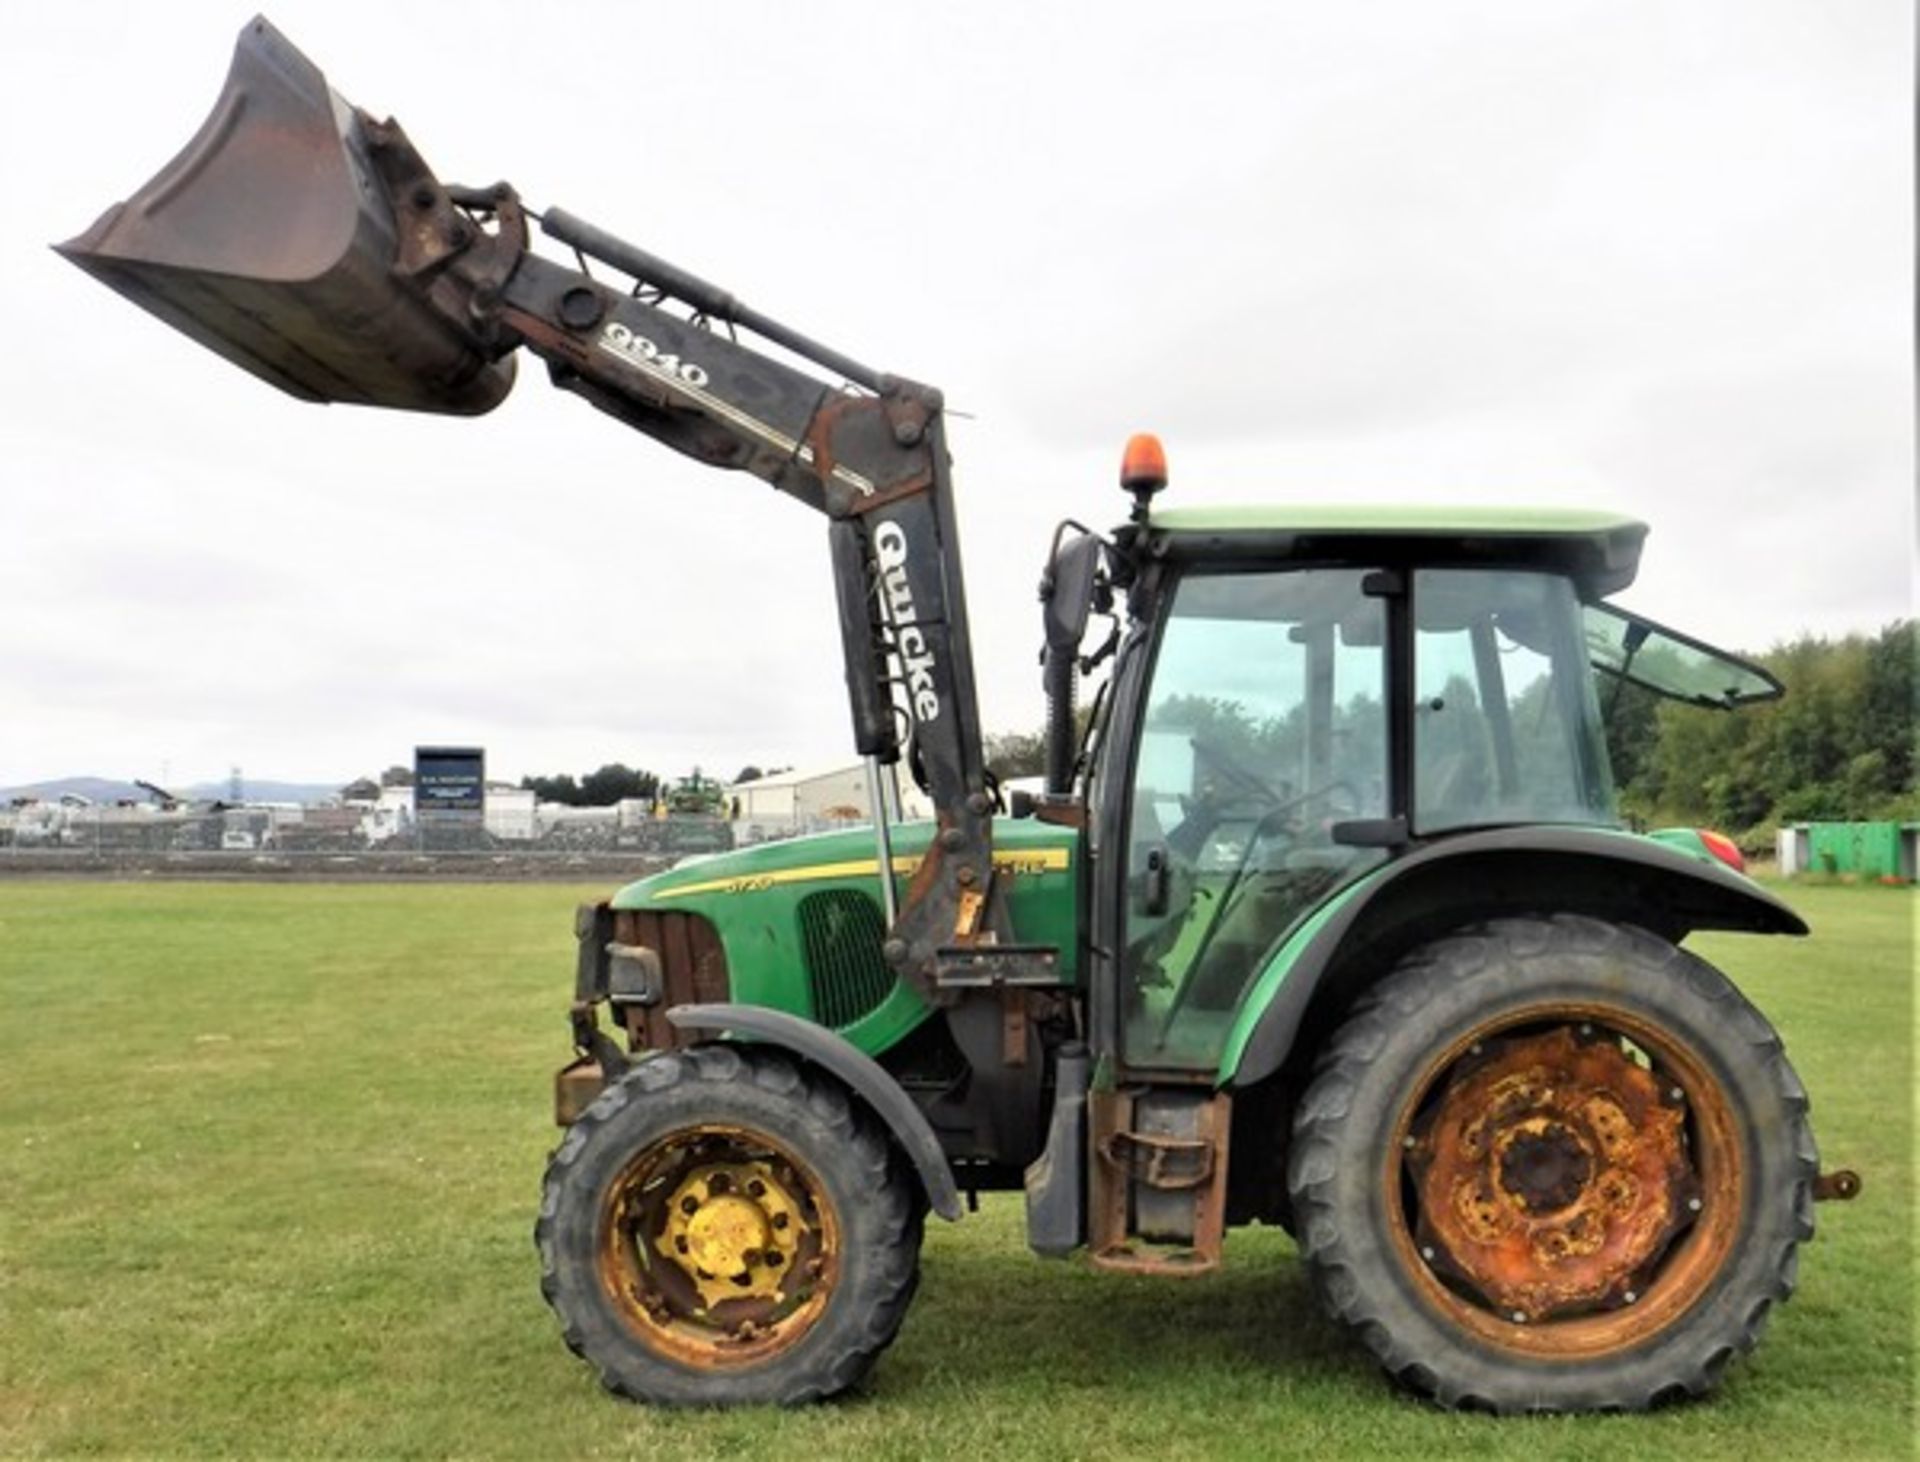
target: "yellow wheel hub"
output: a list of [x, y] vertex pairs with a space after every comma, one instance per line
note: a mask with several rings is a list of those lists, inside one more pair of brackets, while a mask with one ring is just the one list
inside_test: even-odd
[[766, 1162], [704, 1164], [686, 1175], [667, 1202], [658, 1249], [690, 1278], [708, 1307], [732, 1299], [773, 1297], [781, 1293], [803, 1238], [812, 1231], [799, 1203]]
[[689, 1257], [696, 1267], [725, 1278], [744, 1272], [756, 1259], [772, 1233], [763, 1211], [749, 1200], [729, 1195], [712, 1199], [701, 1206], [684, 1225], [689, 1242]]
[[699, 1370], [754, 1366], [800, 1341], [820, 1319], [839, 1280], [840, 1219], [817, 1175], [775, 1137], [743, 1127], [715, 1124], [674, 1131], [635, 1153], [605, 1191], [597, 1267], [608, 1297], [618, 1307], [635, 1340], [654, 1353]]

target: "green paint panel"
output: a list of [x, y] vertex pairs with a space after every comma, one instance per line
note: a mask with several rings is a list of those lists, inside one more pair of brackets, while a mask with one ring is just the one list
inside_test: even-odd
[[1266, 964], [1243, 999], [1227, 1034], [1216, 1075], [1217, 1084], [1225, 1085], [1237, 1071], [1258, 1021], [1273, 1001], [1308, 945], [1341, 909], [1392, 871], [1393, 863], [1387, 863], [1337, 891], [1317, 911], [1301, 922]]
[[[1396, 864], [1389, 861], [1341, 889], [1293, 931], [1264, 967], [1240, 1005], [1227, 1037], [1215, 1080], [1224, 1085], [1235, 1076], [1257, 1023], [1287, 981], [1305, 950], [1331, 918], [1354, 899], [1370, 893], [1377, 884], [1394, 875]], [[1587, 830], [1625, 840], [1657, 843], [1715, 866], [1721, 866], [1693, 829], [1673, 828], [1640, 835], [1621, 829], [1596, 827]], [[1896, 848], [1898, 824], [1884, 825], [1896, 829]]]
[[1591, 536], [1595, 534], [1645, 533], [1646, 525], [1630, 517], [1597, 510], [1479, 506], [1416, 505], [1286, 505], [1262, 504], [1172, 508], [1152, 512], [1151, 527], [1172, 532], [1253, 532], [1334, 531], [1391, 535], [1486, 534]]
[[1654, 829], [1643, 835], [1649, 840], [1672, 848], [1704, 862], [1716, 861], [1696, 829], [1688, 827]]
[[[694, 860], [622, 888], [612, 901], [616, 909], [696, 912], [712, 922], [726, 951], [733, 1000], [817, 1019], [805, 955], [800, 903], [810, 895], [833, 889], [858, 890], [879, 906], [878, 864], [872, 830], [865, 828], [781, 841]], [[1011, 880], [1010, 907], [1016, 933], [1022, 941], [1059, 947], [1063, 983], [1072, 985], [1078, 978], [1078, 835], [1070, 829], [1028, 821], [999, 820], [994, 827], [994, 856], [999, 878]], [[897, 982], [882, 1002], [839, 1032], [865, 1053], [877, 1055], [909, 1033], [931, 1014], [931, 1008], [909, 985]], [[893, 829], [894, 880], [901, 893], [932, 839], [932, 823], [907, 823]]]

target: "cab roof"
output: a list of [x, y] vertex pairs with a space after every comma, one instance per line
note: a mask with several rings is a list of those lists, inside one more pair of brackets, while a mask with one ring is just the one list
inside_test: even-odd
[[1185, 561], [1263, 559], [1313, 561], [1361, 561], [1402, 566], [1472, 564], [1534, 568], [1571, 574], [1586, 599], [1598, 599], [1625, 589], [1635, 577], [1647, 524], [1615, 513], [1581, 509], [1472, 506], [1293, 505], [1283, 504], [1169, 508], [1152, 512], [1147, 527], [1148, 549], [1153, 556]]

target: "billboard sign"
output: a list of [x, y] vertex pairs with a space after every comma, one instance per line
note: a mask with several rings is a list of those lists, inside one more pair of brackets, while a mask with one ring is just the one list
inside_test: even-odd
[[484, 749], [476, 748], [421, 746], [415, 750], [415, 809], [423, 819], [435, 814], [469, 814], [476, 822], [483, 816], [485, 804]]

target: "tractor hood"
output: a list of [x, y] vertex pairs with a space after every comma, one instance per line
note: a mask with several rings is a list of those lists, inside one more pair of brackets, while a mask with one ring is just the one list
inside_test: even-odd
[[[674, 868], [627, 885], [612, 900], [615, 909], [687, 907], [692, 903], [778, 889], [806, 891], [812, 886], [868, 886], [878, 900], [878, 863], [872, 830], [863, 827], [772, 842], [730, 852], [685, 860]], [[994, 862], [998, 876], [1015, 876], [1018, 891], [1043, 874], [1057, 879], [1071, 875], [1079, 836], [1070, 829], [1031, 821], [1000, 819], [994, 823]], [[904, 823], [893, 829], [893, 876], [902, 889], [924, 855], [935, 829], [931, 821]]]
[[[623, 888], [611, 901], [614, 910], [688, 916], [703, 923], [724, 950], [729, 1001], [803, 1016], [826, 1024], [867, 1054], [876, 1056], [921, 1024], [934, 1011], [913, 986], [886, 973], [879, 948], [883, 930], [875, 841], [869, 827], [793, 839], [693, 860]], [[1007, 880], [1011, 921], [1020, 942], [1057, 947], [1061, 982], [1075, 984], [1079, 968], [1080, 890], [1078, 833], [1054, 825], [999, 819], [993, 826], [996, 879]], [[935, 829], [929, 821], [894, 828], [893, 877], [901, 889], [917, 868]], [[849, 967], [865, 965], [884, 981], [857, 1000], [835, 990]], [[849, 918], [849, 895], [866, 900], [866, 918]]]

